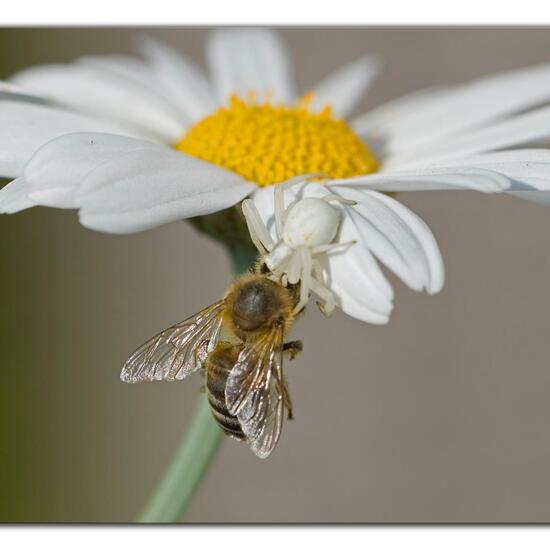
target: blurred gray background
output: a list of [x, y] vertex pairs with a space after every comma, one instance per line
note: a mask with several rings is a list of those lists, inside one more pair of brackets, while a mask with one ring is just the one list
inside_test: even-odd
[[[401, 194], [399, 198], [428, 222], [442, 247], [448, 275], [444, 292], [434, 297], [413, 293], [395, 280], [396, 309], [389, 327], [368, 326], [339, 314], [326, 321], [313, 307], [294, 330], [306, 347], [301, 357], [287, 368], [297, 420], [287, 424], [279, 447], [268, 461], [260, 461], [243, 445], [227, 440], [186, 516], [189, 522], [550, 522], [550, 371], [549, 352], [550, 210], [506, 197], [461, 192]], [[0, 423], [0, 520], [43, 522], [129, 522], [139, 512], [177, 446], [199, 394], [200, 376], [183, 383], [130, 386], [119, 382], [119, 370], [128, 353], [154, 333], [219, 298], [232, 276], [223, 251], [182, 222], [132, 236], [113, 236], [92, 232], [79, 226], [74, 212], [39, 208], [0, 218], [2, 269]], [[280, 30], [295, 57], [298, 81], [303, 90], [342, 63], [366, 53], [381, 54], [386, 71], [361, 106], [364, 110], [420, 87], [458, 82], [486, 73], [550, 61], [550, 29], [448, 28], [294, 28]], [[0, 79], [29, 64], [69, 60], [82, 54], [131, 53], [142, 29], [47, 29], [0, 29]], [[152, 28], [147, 30], [203, 64], [206, 28]]]

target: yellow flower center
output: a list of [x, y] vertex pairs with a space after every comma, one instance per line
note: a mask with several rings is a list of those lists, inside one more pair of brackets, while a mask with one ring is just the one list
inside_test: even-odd
[[258, 104], [252, 95], [246, 101], [235, 96], [231, 97], [229, 106], [222, 107], [193, 126], [175, 146], [177, 150], [233, 171], [260, 186], [272, 185], [302, 174], [324, 174], [332, 178], [345, 178], [373, 172], [379, 168], [379, 162], [370, 150], [343, 120], [334, 116], [329, 106], [318, 112], [311, 112], [310, 107], [313, 95], [307, 95], [294, 106], [273, 105], [269, 102]]

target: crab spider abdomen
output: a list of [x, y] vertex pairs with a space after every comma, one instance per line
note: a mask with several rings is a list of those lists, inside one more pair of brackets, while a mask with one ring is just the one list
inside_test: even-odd
[[282, 237], [286, 245], [293, 249], [303, 246], [311, 248], [322, 245], [331, 243], [335, 237], [341, 220], [340, 211], [323, 199], [317, 198], [304, 198], [290, 205], [286, 212]]

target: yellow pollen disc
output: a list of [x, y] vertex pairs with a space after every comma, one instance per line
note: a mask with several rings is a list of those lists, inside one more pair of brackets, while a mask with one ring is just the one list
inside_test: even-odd
[[260, 186], [266, 186], [281, 182], [298, 175], [322, 173], [332, 178], [345, 178], [374, 172], [379, 168], [379, 161], [343, 119], [334, 117], [329, 106], [317, 113], [309, 111], [313, 95], [307, 95], [294, 106], [273, 105], [269, 102], [258, 104], [251, 95], [246, 102], [236, 96], [231, 97], [229, 106], [222, 107], [193, 126], [174, 147], [178, 150], [235, 172]]

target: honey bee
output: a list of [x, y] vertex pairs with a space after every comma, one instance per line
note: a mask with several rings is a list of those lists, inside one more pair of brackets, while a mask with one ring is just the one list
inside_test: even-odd
[[299, 285], [282, 285], [264, 265], [259, 264], [248, 273], [235, 280], [222, 299], [187, 319], [163, 331], [138, 348], [127, 360], [121, 372], [121, 380], [128, 383], [165, 380], [170, 381], [184, 379], [201, 369], [206, 378], [204, 387], [214, 419], [225, 433], [233, 438], [246, 441], [254, 453], [261, 458], [268, 457], [277, 444], [280, 436], [285, 408], [289, 420], [292, 419], [292, 405], [286, 381], [283, 375], [283, 352], [292, 359], [302, 348], [301, 341], [283, 342], [295, 319], [295, 308], [299, 301]]

